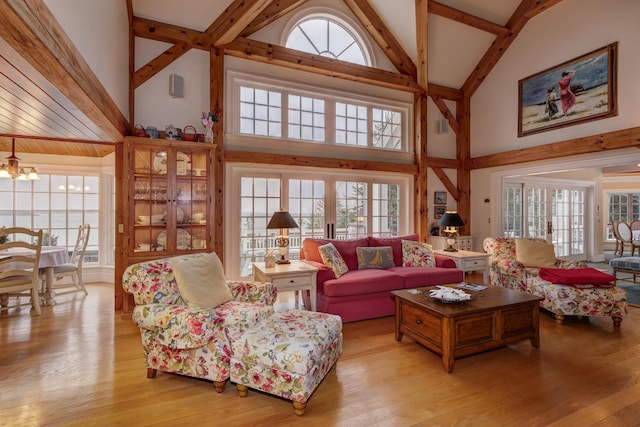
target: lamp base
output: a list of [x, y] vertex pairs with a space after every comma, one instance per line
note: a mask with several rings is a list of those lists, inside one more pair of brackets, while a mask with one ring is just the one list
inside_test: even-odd
[[443, 251], [450, 252], [455, 252], [459, 251], [455, 248], [451, 246], [450, 247], [443, 249]]
[[279, 264], [290, 264], [290, 261], [286, 259], [282, 259], [284, 260], [277, 260], [276, 263]]

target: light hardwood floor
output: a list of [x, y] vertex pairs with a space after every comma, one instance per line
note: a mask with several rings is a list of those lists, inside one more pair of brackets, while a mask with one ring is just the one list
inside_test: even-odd
[[210, 382], [162, 373], [152, 380], [146, 378], [138, 330], [130, 321], [113, 312], [113, 286], [109, 284], [89, 284], [87, 297], [78, 294], [59, 297], [57, 306], [43, 308], [42, 317], [31, 316], [25, 307], [0, 314], [0, 426], [72, 425], [111, 426], [217, 425], [234, 426], [451, 426], [555, 425], [572, 426], [630, 426], [640, 424], [640, 308], [634, 306], [617, 331], [609, 319], [571, 319], [560, 325], [548, 314], [541, 315], [541, 347], [537, 351], [526, 341], [500, 349], [457, 360], [453, 374], [444, 373], [440, 358], [405, 336], [401, 344], [394, 341], [394, 317], [344, 324], [344, 353], [309, 401], [303, 418], [294, 416], [291, 402], [250, 390], [248, 398], [239, 398], [234, 385], [228, 383], [224, 393], [216, 394]]

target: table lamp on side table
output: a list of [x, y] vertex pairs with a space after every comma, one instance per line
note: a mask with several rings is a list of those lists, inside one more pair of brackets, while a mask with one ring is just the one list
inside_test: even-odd
[[276, 237], [275, 244], [279, 247], [280, 258], [275, 262], [279, 264], [289, 264], [288, 255], [289, 238], [288, 237], [288, 229], [293, 228], [298, 228], [298, 225], [289, 213], [288, 211], [276, 211], [273, 215], [266, 227], [268, 229], [280, 229], [279, 233]]
[[464, 226], [465, 224], [459, 214], [455, 211], [446, 211], [440, 220], [438, 225], [445, 227], [442, 233], [447, 237], [447, 241], [448, 247], [444, 249], [444, 251], [453, 252], [457, 252], [457, 249], [453, 246], [455, 243], [459, 232], [458, 227]]

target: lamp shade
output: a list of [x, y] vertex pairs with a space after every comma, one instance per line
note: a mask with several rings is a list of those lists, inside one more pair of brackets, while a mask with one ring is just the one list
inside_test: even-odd
[[460, 227], [466, 225], [462, 219], [459, 214], [455, 211], [446, 211], [440, 220], [439, 223], [440, 226], [449, 227]]
[[298, 228], [298, 225], [288, 211], [276, 211], [271, 218], [266, 228], [269, 229], [283, 229]]

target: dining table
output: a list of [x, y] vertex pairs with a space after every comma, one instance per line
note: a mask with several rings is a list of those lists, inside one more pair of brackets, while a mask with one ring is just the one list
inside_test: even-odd
[[[68, 248], [63, 246], [42, 246], [38, 268], [45, 271], [45, 286], [41, 293], [41, 296], [43, 305], [54, 305], [55, 303], [53, 288], [54, 276], [54, 269], [55, 267], [69, 262]], [[19, 255], [28, 257], [34, 255], [34, 251], [23, 248], [10, 248], [0, 252], [0, 256], [15, 256]], [[6, 264], [10, 266], [12, 264]]]

